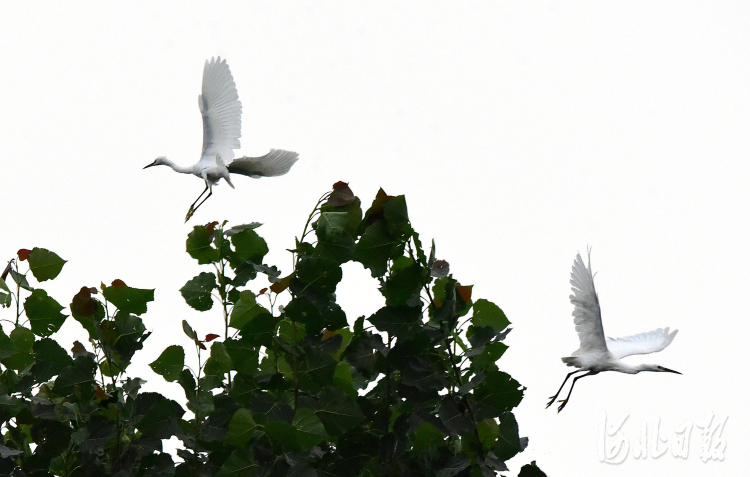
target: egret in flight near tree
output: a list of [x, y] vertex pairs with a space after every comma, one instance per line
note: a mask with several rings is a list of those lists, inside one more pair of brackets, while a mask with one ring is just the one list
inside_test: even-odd
[[[180, 173], [193, 174], [204, 180], [205, 188], [191, 206], [186, 216], [186, 222], [194, 213], [212, 194], [212, 188], [222, 178], [234, 189], [229, 173], [246, 175], [254, 178], [285, 175], [298, 159], [298, 153], [273, 149], [267, 154], [261, 157], [242, 157], [234, 160], [234, 150], [240, 147], [241, 125], [241, 104], [234, 81], [226, 61], [219, 57], [205, 63], [203, 75], [202, 94], [198, 97], [200, 110], [203, 120], [203, 146], [200, 160], [194, 165], [186, 167], [179, 166], [162, 156], [143, 168], [159, 165], [165, 165]], [[196, 207], [196, 204], [208, 190], [206, 197]]]
[[630, 374], [636, 374], [642, 371], [681, 373], [658, 365], [645, 364], [633, 366], [621, 361], [623, 357], [638, 354], [647, 354], [660, 351], [667, 347], [675, 337], [677, 329], [670, 333], [667, 327], [631, 336], [616, 339], [606, 338], [603, 331], [599, 302], [591, 270], [589, 249], [589, 264], [587, 269], [578, 253], [573, 265], [571, 275], [572, 294], [569, 299], [574, 306], [573, 315], [581, 346], [569, 357], [563, 357], [562, 361], [568, 365], [580, 368], [568, 374], [556, 394], [550, 398], [547, 408], [555, 401], [569, 378], [576, 373], [585, 371], [587, 373], [574, 377], [568, 395], [558, 408], [558, 413], [566, 406], [576, 381], [582, 377], [595, 375], [604, 371], [615, 371]]

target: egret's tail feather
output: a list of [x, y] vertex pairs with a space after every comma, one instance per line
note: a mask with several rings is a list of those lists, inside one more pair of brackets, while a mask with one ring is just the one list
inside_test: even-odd
[[236, 159], [228, 166], [229, 172], [240, 174], [252, 177], [264, 177], [277, 176], [285, 174], [289, 171], [292, 166], [299, 158], [297, 153], [288, 151], [272, 149], [269, 153], [261, 157], [244, 157]]
[[578, 358], [576, 357], [564, 357], [560, 359], [568, 366], [581, 367], [578, 363]]

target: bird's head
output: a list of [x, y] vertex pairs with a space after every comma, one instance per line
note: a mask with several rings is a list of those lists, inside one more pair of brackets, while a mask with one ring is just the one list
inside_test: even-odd
[[662, 372], [668, 372], [672, 373], [681, 374], [680, 372], [673, 370], [667, 368], [659, 365], [652, 365], [646, 364], [648, 365], [642, 365], [641, 367], [641, 371]]
[[158, 165], [163, 165], [167, 164], [167, 160], [165, 156], [160, 156], [155, 159], [152, 163], [144, 167], [144, 169], [147, 168]]

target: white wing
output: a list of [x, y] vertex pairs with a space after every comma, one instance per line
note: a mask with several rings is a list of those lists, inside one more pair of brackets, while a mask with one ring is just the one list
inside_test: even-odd
[[660, 351], [667, 347], [673, 340], [678, 330], [674, 330], [671, 334], [668, 328], [660, 328], [655, 330], [631, 336], [614, 339], [610, 338], [606, 338], [606, 345], [610, 352], [615, 355], [618, 359], [627, 356], [638, 354], [647, 354]]
[[572, 293], [570, 300], [575, 307], [573, 313], [575, 326], [579, 336], [580, 344], [579, 352], [603, 352], [607, 351], [601, 320], [601, 313], [597, 294], [595, 288], [590, 266], [590, 253], [589, 257], [589, 268], [585, 267], [581, 257], [578, 253], [572, 268], [571, 277]]
[[243, 157], [234, 160], [228, 167], [229, 173], [236, 173], [256, 178], [261, 177], [277, 176], [286, 174], [298, 159], [298, 154], [294, 152], [272, 149], [269, 153], [261, 157]]
[[202, 93], [199, 97], [199, 105], [203, 120], [204, 131], [202, 157], [214, 157], [218, 153], [225, 163], [230, 163], [234, 156], [233, 149], [240, 148], [241, 124], [241, 106], [235, 84], [226, 61], [220, 58], [205, 62], [203, 77]]

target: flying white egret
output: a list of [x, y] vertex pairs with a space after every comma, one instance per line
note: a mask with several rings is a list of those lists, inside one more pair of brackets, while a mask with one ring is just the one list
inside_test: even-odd
[[[226, 61], [219, 57], [205, 62], [203, 75], [202, 92], [198, 99], [203, 122], [203, 146], [200, 160], [194, 165], [186, 167], [179, 166], [162, 156], [143, 168], [159, 165], [165, 165], [180, 173], [193, 174], [204, 180], [206, 187], [190, 207], [185, 220], [186, 222], [194, 213], [212, 194], [212, 188], [222, 178], [234, 189], [229, 173], [241, 174], [255, 178], [284, 175], [298, 159], [298, 153], [273, 149], [267, 154], [261, 157], [242, 157], [234, 160], [234, 150], [240, 147], [241, 125], [241, 104], [234, 81]], [[195, 205], [208, 190], [208, 194], [197, 206]]]
[[589, 264], [587, 269], [578, 253], [573, 265], [571, 275], [572, 294], [569, 299], [574, 306], [573, 315], [581, 346], [569, 357], [563, 357], [562, 361], [568, 365], [581, 368], [568, 374], [556, 394], [550, 398], [547, 408], [555, 401], [569, 378], [575, 373], [588, 371], [574, 378], [567, 396], [558, 408], [558, 413], [566, 406], [576, 381], [582, 377], [594, 375], [604, 371], [615, 371], [630, 374], [636, 374], [642, 371], [681, 373], [658, 365], [644, 364], [633, 366], [621, 361], [623, 357], [638, 354], [647, 354], [661, 351], [671, 343], [678, 330], [669, 333], [669, 328], [660, 328], [652, 331], [617, 339], [605, 338], [602, 325], [599, 301], [594, 285], [594, 279], [591, 270], [589, 249]]

